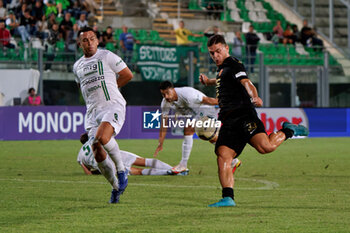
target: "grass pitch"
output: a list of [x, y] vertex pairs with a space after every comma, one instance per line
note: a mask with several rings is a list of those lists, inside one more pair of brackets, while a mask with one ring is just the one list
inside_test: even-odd
[[[81, 145], [78, 141], [32, 141], [0, 142], [0, 232], [260, 232], [350, 232], [350, 138], [321, 138], [317, 139], [288, 140], [273, 154], [261, 155], [248, 145], [240, 157], [243, 163], [236, 173], [235, 199], [238, 207], [230, 208], [208, 208], [207, 205], [220, 200], [221, 190], [217, 175], [216, 157], [213, 153], [213, 146], [201, 140], [195, 140], [189, 163], [190, 176], [129, 176], [129, 186], [117, 205], [108, 204], [111, 188], [102, 176], [86, 176], [75, 160]], [[157, 140], [118, 140], [121, 149], [130, 151], [145, 157], [151, 157], [157, 145]], [[166, 140], [163, 151], [159, 154], [158, 158], [175, 166], [181, 158], [181, 140]]]

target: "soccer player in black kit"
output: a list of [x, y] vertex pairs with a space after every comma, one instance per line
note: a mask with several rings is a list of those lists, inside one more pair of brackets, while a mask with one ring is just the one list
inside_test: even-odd
[[202, 73], [200, 76], [200, 80], [203, 85], [216, 85], [216, 92], [220, 108], [219, 119], [222, 123], [219, 133], [218, 139], [215, 146], [215, 151], [217, 159], [219, 178], [222, 188], [222, 199], [219, 201], [208, 206], [213, 207], [236, 206], [233, 189], [234, 179], [232, 172], [231, 163], [234, 158], [239, 156], [247, 143], [254, 147], [259, 153], [263, 154], [272, 152], [284, 141], [293, 136], [308, 136], [308, 129], [301, 125], [292, 124], [284, 121], [282, 129], [276, 132], [272, 133], [268, 136], [262, 122], [258, 117], [255, 107], [261, 107], [263, 103], [257, 92], [256, 88], [249, 79], [243, 64], [235, 58], [229, 55], [229, 48], [225, 41], [224, 37], [220, 35], [214, 35], [209, 39], [207, 44], [210, 55], [218, 67], [218, 73], [216, 79], [210, 79]]

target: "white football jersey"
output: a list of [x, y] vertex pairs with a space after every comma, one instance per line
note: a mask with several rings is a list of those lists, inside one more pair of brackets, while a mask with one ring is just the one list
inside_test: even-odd
[[87, 58], [84, 56], [79, 59], [73, 66], [73, 71], [76, 77], [76, 82], [80, 84], [81, 91], [87, 107], [87, 113], [90, 113], [92, 109], [99, 108], [97, 109], [102, 109], [111, 105], [120, 105], [125, 106], [126, 102], [118, 89], [117, 80], [118, 73], [127, 67], [123, 60], [115, 54], [107, 50], [101, 50], [99, 48], [94, 56]]
[[167, 102], [164, 97], [161, 104], [162, 115], [169, 115], [170, 110], [174, 110], [176, 114], [189, 115], [195, 117], [199, 117], [205, 115], [213, 117], [216, 117], [216, 113], [215, 106], [208, 105], [206, 104], [202, 104], [203, 99], [206, 95], [199, 91], [191, 87], [183, 87], [179, 88], [174, 88], [178, 96], [178, 100], [171, 103]]
[[98, 166], [93, 153], [92, 148], [89, 142], [86, 142], [81, 148], [78, 154], [77, 160], [79, 164], [83, 164], [88, 168], [91, 170], [99, 170]]
[[[77, 161], [79, 164], [83, 164], [88, 168], [91, 170], [99, 170], [98, 165], [94, 157], [91, 145], [90, 146], [90, 141], [87, 141], [81, 148], [79, 152], [77, 157]], [[131, 166], [139, 156], [130, 152], [121, 150], [120, 153], [123, 162], [126, 167], [129, 171]], [[113, 161], [110, 163], [114, 165]], [[108, 156], [107, 159], [111, 160]]]

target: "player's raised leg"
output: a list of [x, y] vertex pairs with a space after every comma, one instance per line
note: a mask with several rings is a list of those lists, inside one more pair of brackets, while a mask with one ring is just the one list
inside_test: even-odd
[[280, 130], [276, 132], [271, 133], [268, 137], [266, 133], [259, 133], [255, 135], [250, 139], [250, 143], [259, 153], [264, 154], [272, 152], [278, 148], [285, 140], [294, 136], [306, 136], [310, 133], [309, 132], [307, 128], [301, 125], [296, 125], [288, 122], [284, 122], [283, 124], [283, 128]]
[[288, 129], [293, 131], [293, 135], [296, 136], [308, 136], [309, 134], [309, 130], [305, 127], [306, 126], [293, 124], [289, 122], [284, 122], [282, 126], [282, 131], [286, 131]]
[[277, 147], [281, 145], [284, 140], [285, 142], [286, 137], [285, 133], [281, 132], [283, 131], [277, 131], [279, 132], [274, 132], [269, 135], [271, 136], [267, 136], [267, 134], [263, 133], [259, 133], [255, 135], [250, 139], [250, 143], [259, 153], [264, 154], [272, 152], [277, 149]]

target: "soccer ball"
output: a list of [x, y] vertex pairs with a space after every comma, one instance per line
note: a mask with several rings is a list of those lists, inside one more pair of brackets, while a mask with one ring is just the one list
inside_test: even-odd
[[207, 141], [215, 139], [216, 141], [216, 138], [218, 135], [220, 127], [220, 122], [213, 118], [211, 118], [207, 116], [203, 116], [196, 121], [195, 130], [196, 133], [199, 138]]

